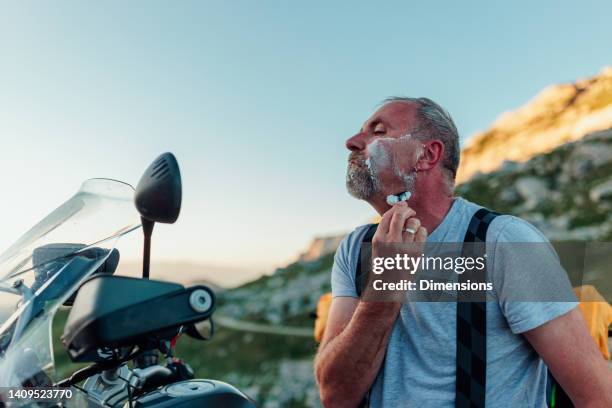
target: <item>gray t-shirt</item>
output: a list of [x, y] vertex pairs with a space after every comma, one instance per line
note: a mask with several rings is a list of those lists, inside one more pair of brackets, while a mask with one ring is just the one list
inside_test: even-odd
[[[456, 302], [408, 302], [403, 305], [391, 333], [384, 362], [372, 388], [371, 407], [454, 407], [456, 370]], [[493, 407], [546, 407], [545, 394], [547, 378], [545, 365], [531, 346], [520, 333], [533, 329], [568, 312], [577, 306], [577, 302], [523, 302], [510, 301], [501, 297], [487, 305], [487, 362], [486, 405]], [[360, 245], [368, 226], [360, 226], [343, 240], [336, 252], [331, 281], [333, 297], [357, 297], [355, 287], [355, 272]], [[547, 242], [546, 238], [532, 225], [516, 217], [503, 215], [496, 218], [490, 225], [487, 236], [487, 255], [497, 242]], [[462, 242], [472, 215], [481, 207], [462, 198], [456, 198], [444, 221], [428, 236], [428, 242]], [[503, 272], [496, 262], [488, 262], [487, 267], [490, 274], [500, 276]], [[529, 276], [515, 276], [521, 273], [517, 267], [513, 281], [530, 285]], [[558, 262], [556, 255], [551, 250], [549, 262]], [[561, 270], [558, 268], [545, 268], [548, 272]], [[569, 282], [564, 290], [571, 292]], [[575, 299], [571, 293], [565, 299]], [[564, 277], [551, 276], [552, 279]]]

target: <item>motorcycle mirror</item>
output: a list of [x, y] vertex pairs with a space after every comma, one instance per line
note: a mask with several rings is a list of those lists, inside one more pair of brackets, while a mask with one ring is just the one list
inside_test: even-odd
[[177, 220], [180, 212], [182, 196], [182, 187], [180, 171], [175, 156], [171, 153], [167, 151], [154, 160], [143, 174], [136, 188], [135, 195], [135, 205], [142, 218], [152, 222], [173, 223]]
[[143, 262], [143, 278], [148, 279], [149, 275], [150, 257], [151, 237], [155, 222], [168, 223], [174, 223], [179, 216], [182, 198], [182, 185], [180, 172], [176, 158], [172, 153], [166, 152], [159, 156], [146, 170], [142, 176], [136, 188], [134, 201], [137, 209], [141, 216], [144, 239]]
[[214, 325], [212, 317], [208, 318], [208, 319], [189, 325], [186, 330], [186, 334], [195, 339], [202, 340], [209, 340], [213, 337], [214, 333]]

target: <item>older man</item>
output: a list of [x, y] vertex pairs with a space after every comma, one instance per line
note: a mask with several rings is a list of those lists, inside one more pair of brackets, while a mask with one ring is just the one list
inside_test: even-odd
[[[458, 394], [456, 352], [457, 302], [372, 302], [359, 299], [355, 276], [360, 247], [368, 228], [363, 225], [347, 236], [338, 249], [332, 273], [332, 304], [324, 336], [315, 361], [315, 369], [323, 404], [327, 407], [357, 407], [367, 395], [371, 407], [437, 407], [470, 406], [470, 402], [460, 402]], [[372, 240], [372, 250], [375, 254], [387, 243], [462, 242], [471, 219], [482, 207], [453, 195], [454, 181], [459, 162], [459, 136], [451, 117], [436, 103], [426, 98], [390, 98], [365, 123], [359, 132], [347, 140], [346, 145], [350, 152], [346, 186], [352, 195], [369, 203], [382, 217]], [[596, 347], [574, 302], [513, 302], [501, 300], [486, 303], [487, 341], [486, 348], [486, 407], [545, 407], [546, 365], [576, 405], [582, 407], [612, 407], [612, 375]], [[486, 244], [500, 242], [547, 242], [541, 233], [528, 223], [516, 217], [501, 214], [490, 223], [486, 237]], [[395, 203], [387, 197], [406, 193], [410, 200]], [[488, 265], [489, 271], [497, 265]]]

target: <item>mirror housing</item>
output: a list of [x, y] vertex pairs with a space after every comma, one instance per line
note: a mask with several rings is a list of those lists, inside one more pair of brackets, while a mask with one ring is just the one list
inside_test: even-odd
[[182, 189], [181, 176], [177, 161], [175, 157], [172, 153], [166, 152], [155, 159], [143, 174], [136, 188], [135, 195], [135, 205], [142, 218], [152, 222], [173, 223], [177, 220], [180, 212], [182, 197]]

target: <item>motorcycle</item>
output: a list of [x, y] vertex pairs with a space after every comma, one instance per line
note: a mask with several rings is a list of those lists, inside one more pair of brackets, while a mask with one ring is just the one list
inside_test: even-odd
[[[108, 179], [93, 179], [85, 181], [77, 193], [36, 225], [0, 256], [0, 406], [57, 407], [208, 407], [249, 408], [257, 406], [250, 398], [230, 384], [210, 379], [196, 379], [189, 365], [174, 356], [175, 344], [183, 333], [200, 340], [209, 340], [213, 332], [212, 316], [215, 308], [215, 294], [209, 287], [202, 285], [186, 287], [176, 283], [149, 279], [151, 237], [155, 223], [174, 223], [180, 213], [182, 190], [180, 171], [175, 156], [165, 152], [149, 166], [135, 189], [127, 183]], [[142, 279], [115, 275], [120, 258], [116, 243], [139, 228], [144, 232], [143, 265]], [[70, 309], [61, 340], [72, 362], [89, 364], [63, 379], [56, 379], [51, 326], [54, 317], [61, 305]]]

